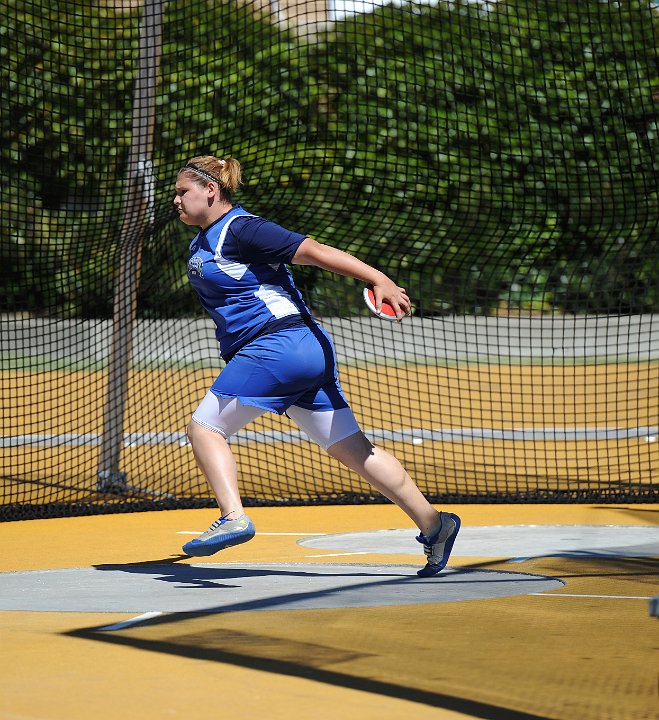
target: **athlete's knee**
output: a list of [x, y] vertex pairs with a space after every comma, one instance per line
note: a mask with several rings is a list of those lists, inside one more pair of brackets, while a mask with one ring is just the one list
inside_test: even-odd
[[186, 432], [187, 438], [190, 444], [194, 445], [198, 436], [197, 431], [200, 427], [198, 423], [193, 419], [191, 418], [187, 425]]
[[349, 467], [360, 466], [364, 464], [368, 458], [374, 454], [375, 450], [374, 446], [360, 429], [328, 447], [327, 451], [330, 456], [338, 460]]
[[193, 417], [190, 420], [187, 427], [186, 432], [188, 440], [194, 448], [195, 444], [199, 442], [203, 437], [208, 435], [209, 433], [220, 436], [226, 439], [224, 433], [220, 430], [200, 422]]

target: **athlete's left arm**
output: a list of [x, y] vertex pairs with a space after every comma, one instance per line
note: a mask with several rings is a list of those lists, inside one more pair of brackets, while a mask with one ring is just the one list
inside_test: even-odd
[[328, 245], [321, 244], [311, 238], [306, 237], [299, 246], [291, 261], [292, 264], [316, 266], [344, 276], [352, 277], [365, 283], [373, 286], [377, 308], [383, 300], [387, 300], [398, 313], [402, 315], [410, 312], [410, 301], [405, 289], [398, 286], [393, 280], [383, 273], [348, 253]]

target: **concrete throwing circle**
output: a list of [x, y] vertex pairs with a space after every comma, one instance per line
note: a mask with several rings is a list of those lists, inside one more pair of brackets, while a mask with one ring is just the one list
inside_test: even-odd
[[[531, 525], [489, 526], [463, 526], [457, 538], [452, 552], [454, 556], [471, 557], [528, 558], [548, 556], [593, 557], [655, 557], [659, 555], [659, 526]], [[306, 547], [334, 551], [363, 552], [379, 554], [419, 554], [420, 545], [414, 540], [415, 532], [407, 528], [315, 536], [299, 540], [298, 544]]]
[[380, 565], [269, 563], [249, 564], [143, 564], [109, 565], [86, 568], [0, 573], [0, 610], [9, 610], [137, 613], [142, 612], [222, 612], [282, 609], [313, 609], [426, 604], [504, 597], [556, 590], [565, 584], [556, 578], [521, 573], [478, 570], [446, 570], [434, 578], [422, 579], [415, 576], [418, 566], [396, 565]]

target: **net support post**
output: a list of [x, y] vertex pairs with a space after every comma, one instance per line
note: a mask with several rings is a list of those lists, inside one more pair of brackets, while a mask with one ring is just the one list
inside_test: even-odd
[[137, 312], [137, 292], [139, 284], [143, 240], [153, 224], [154, 184], [152, 156], [155, 113], [155, 96], [162, 50], [163, 10], [166, 0], [144, 0], [140, 28], [138, 66], [133, 95], [132, 136], [124, 182], [124, 207], [118, 245], [119, 265], [115, 279], [112, 331], [103, 419], [103, 429], [97, 474], [96, 490], [100, 492], [122, 493], [135, 488], [127, 484], [127, 474], [119, 468], [123, 443], [125, 414], [132, 350], [133, 327]]

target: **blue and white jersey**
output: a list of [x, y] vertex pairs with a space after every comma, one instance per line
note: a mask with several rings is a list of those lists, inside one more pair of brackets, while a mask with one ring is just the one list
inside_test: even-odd
[[197, 234], [191, 243], [187, 269], [188, 278], [199, 296], [202, 305], [214, 321], [222, 355], [226, 358], [232, 356], [238, 349], [263, 332], [286, 326], [311, 317], [287, 267], [305, 236], [288, 230], [274, 223], [249, 213], [240, 206], [236, 206], [208, 227]]

